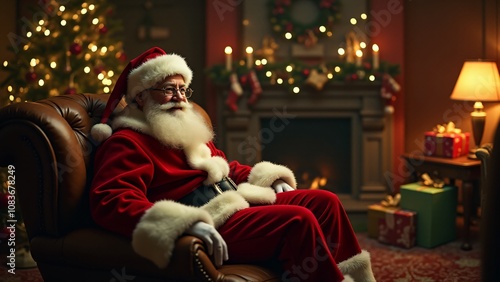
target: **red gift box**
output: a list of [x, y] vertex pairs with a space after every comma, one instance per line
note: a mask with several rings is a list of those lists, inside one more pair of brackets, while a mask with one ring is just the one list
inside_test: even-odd
[[378, 242], [384, 243], [399, 247], [408, 248], [415, 246], [416, 240], [416, 212], [398, 209], [399, 210], [386, 210], [385, 217], [379, 219], [379, 227]]
[[469, 149], [470, 133], [438, 133], [433, 131], [425, 132], [424, 154], [428, 156], [444, 157], [449, 158], [454, 158], [469, 154]]

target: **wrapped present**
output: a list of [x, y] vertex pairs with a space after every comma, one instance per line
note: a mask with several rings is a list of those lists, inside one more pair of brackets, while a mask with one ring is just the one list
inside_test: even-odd
[[378, 238], [379, 230], [379, 223], [380, 219], [384, 218], [386, 212], [392, 210], [399, 209], [400, 194], [393, 196], [389, 195], [379, 204], [374, 204], [369, 206], [367, 214], [368, 218], [368, 236], [372, 238]]
[[424, 186], [418, 183], [411, 183], [400, 186], [401, 199], [400, 204], [402, 209], [414, 211], [418, 214], [416, 225], [416, 245], [422, 247], [431, 248], [455, 240], [457, 231], [456, 224], [457, 191], [456, 187], [446, 185], [441, 188], [436, 188]]
[[424, 155], [431, 156], [453, 158], [459, 157], [468, 154], [469, 150], [470, 137], [470, 133], [462, 133], [460, 129], [455, 128], [453, 123], [451, 122], [445, 126], [441, 125], [436, 126], [432, 131], [425, 132], [424, 149]]
[[389, 244], [395, 246], [406, 248], [410, 248], [414, 246], [416, 241], [416, 212], [399, 209], [395, 210], [387, 210], [384, 217], [379, 220], [379, 228], [378, 241], [380, 242]]
[[373, 204], [368, 207], [367, 218], [368, 216], [368, 236], [371, 238], [377, 239], [379, 234], [379, 223], [381, 219], [385, 218], [385, 213], [390, 211], [400, 209], [396, 207], [385, 207], [379, 204]]

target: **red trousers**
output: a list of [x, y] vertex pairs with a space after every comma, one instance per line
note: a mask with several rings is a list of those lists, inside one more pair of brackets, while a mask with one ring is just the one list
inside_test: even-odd
[[343, 276], [336, 264], [362, 252], [346, 213], [337, 196], [331, 192], [323, 190], [297, 190], [277, 194], [277, 202], [273, 205], [253, 206], [236, 213], [218, 229], [228, 246], [230, 263], [253, 263], [277, 260], [281, 266], [282, 273], [281, 281], [343, 281]]

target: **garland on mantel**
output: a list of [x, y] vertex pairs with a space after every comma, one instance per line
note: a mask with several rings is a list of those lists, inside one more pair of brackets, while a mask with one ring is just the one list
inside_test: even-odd
[[342, 62], [326, 62], [321, 64], [311, 65], [299, 60], [293, 60], [285, 62], [270, 63], [257, 65], [253, 68], [247, 68], [245, 60], [241, 59], [238, 63], [233, 64], [231, 70], [227, 70], [224, 64], [216, 64], [206, 70], [208, 76], [213, 83], [217, 85], [228, 85], [230, 82], [230, 75], [235, 72], [241, 83], [245, 84], [251, 71], [254, 71], [259, 81], [264, 84], [277, 85], [281, 85], [292, 93], [299, 93], [300, 89], [307, 85], [311, 86], [317, 90], [321, 90], [323, 87], [315, 87], [314, 79], [311, 78], [319, 75], [327, 78], [324, 84], [325, 86], [334, 81], [349, 82], [363, 81], [368, 82], [382, 82], [384, 73], [394, 77], [400, 73], [399, 65], [395, 64], [390, 64], [384, 61], [380, 62], [380, 67], [376, 70], [372, 69], [371, 63], [365, 62], [358, 66], [354, 63]]
[[321, 64], [311, 65], [298, 60], [283, 62], [262, 64], [262, 63], [257, 64], [252, 68], [248, 68], [244, 59], [243, 59], [231, 66], [231, 70], [227, 70], [227, 66], [220, 64], [215, 65], [207, 69], [208, 76], [215, 85], [229, 87], [230, 91], [225, 104], [234, 112], [238, 110], [237, 101], [243, 93], [243, 86], [249, 86], [251, 93], [249, 100], [249, 105], [253, 105], [257, 101], [262, 91], [260, 84], [281, 86], [288, 90], [288, 92], [298, 94], [304, 88], [308, 88], [314, 91], [321, 91], [326, 85], [341, 82], [351, 83], [364, 82], [382, 84], [381, 94], [381, 98], [385, 100], [387, 113], [392, 113], [395, 99], [395, 94], [399, 91], [399, 87], [392, 77], [400, 73], [399, 65], [392, 64], [382, 61], [378, 69], [374, 71], [370, 62], [364, 62], [360, 65], [354, 63], [342, 62], [326, 62]]

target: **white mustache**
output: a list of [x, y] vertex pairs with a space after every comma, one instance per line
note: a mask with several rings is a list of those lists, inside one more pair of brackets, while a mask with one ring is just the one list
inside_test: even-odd
[[168, 110], [174, 108], [178, 108], [185, 109], [189, 107], [189, 104], [185, 102], [169, 102], [158, 106], [158, 109], [163, 110]]

